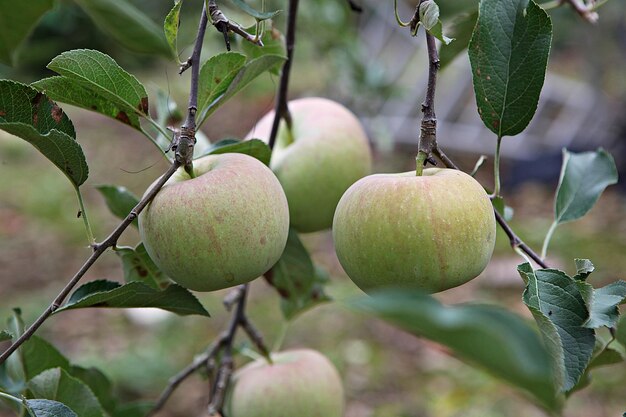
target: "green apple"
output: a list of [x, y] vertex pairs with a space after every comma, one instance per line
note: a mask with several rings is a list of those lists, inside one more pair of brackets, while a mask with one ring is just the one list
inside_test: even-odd
[[233, 417], [342, 417], [344, 407], [344, 397], [341, 379], [337, 371], [330, 361], [319, 352], [308, 349], [299, 349], [272, 354], [272, 365], [262, 358], [245, 366], [235, 373], [227, 397], [226, 416]]
[[181, 167], [167, 182], [139, 217], [139, 231], [149, 256], [161, 270], [176, 282], [189, 289], [199, 291], [211, 291], [225, 288], [248, 282], [263, 274], [277, 262], [283, 251], [288, 237], [289, 219], [287, 201], [280, 184], [270, 169], [258, 160], [247, 155], [233, 153], [207, 156], [193, 161], [195, 178], [191, 178]]
[[[330, 228], [337, 203], [343, 194], [353, 183], [371, 172], [372, 157], [368, 139], [358, 119], [350, 111], [340, 104], [324, 98], [304, 98], [289, 102], [288, 106], [292, 119], [292, 128], [290, 133], [285, 123], [281, 121], [270, 166], [283, 186], [288, 200], [292, 226], [301, 233], [312, 232]], [[268, 141], [275, 112], [271, 112], [263, 117], [252, 131], [248, 134], [248, 138], [257, 138]]]
[[397, 174], [378, 174], [365, 177], [353, 185], [344, 195], [339, 203], [334, 217], [333, 236], [336, 253], [343, 268], [356, 285], [366, 292], [377, 288], [395, 286], [419, 289], [429, 292], [437, 292], [463, 284], [479, 275], [489, 262], [494, 248], [496, 235], [494, 214], [490, 199], [480, 184], [470, 176], [458, 170], [431, 168], [423, 170], [423, 176], [416, 176], [415, 171]]

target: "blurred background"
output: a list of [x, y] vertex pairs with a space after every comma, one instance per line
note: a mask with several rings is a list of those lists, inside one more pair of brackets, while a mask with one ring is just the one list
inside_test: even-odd
[[[261, 279], [254, 283], [248, 310], [270, 345], [286, 330], [284, 348], [307, 346], [322, 351], [336, 364], [344, 379], [347, 398], [346, 417], [546, 416], [523, 395], [485, 373], [460, 362], [438, 345], [416, 338], [376, 320], [345, 310], [340, 301], [361, 294], [343, 272], [334, 254], [329, 232], [321, 232], [302, 237], [316, 262], [328, 269], [332, 278], [328, 293], [339, 302], [325, 304], [303, 314], [288, 327], [281, 317], [278, 296]], [[553, 216], [552, 198], [559, 175], [562, 147], [578, 152], [603, 147], [612, 153], [622, 174], [626, 169], [626, 9], [622, 1], [612, 0], [600, 9], [600, 23], [591, 26], [566, 6], [551, 11], [554, 33], [549, 72], [535, 119], [522, 135], [503, 139], [502, 175], [505, 201], [514, 209], [513, 227], [531, 247], [539, 248]], [[347, 104], [364, 121], [375, 151], [375, 172], [414, 170], [421, 104], [426, 83], [427, 60], [423, 33], [414, 38], [395, 24], [392, 1], [362, 0], [363, 14], [353, 13], [343, 0], [308, 0], [300, 5], [296, 53], [289, 96], [325, 96]], [[62, 174], [26, 142], [0, 132], [0, 318], [8, 317], [12, 308], [21, 306], [26, 322], [33, 321], [90, 253], [73, 190]], [[155, 398], [171, 376], [193, 359], [222, 329], [229, 317], [221, 305], [223, 293], [197, 294], [213, 318], [181, 318], [165, 313], [91, 309], [64, 313], [48, 321], [40, 331], [78, 365], [101, 367], [114, 382], [120, 398], [149, 401]], [[53, 11], [45, 15], [19, 53], [16, 67], [0, 66], [0, 77], [30, 82], [52, 74], [44, 67], [54, 56], [68, 49], [93, 48], [109, 54], [145, 84], [152, 100], [160, 88], [184, 109], [187, 101], [190, 74], [178, 75], [176, 63], [128, 51], [101, 32], [73, 1], [60, 1]], [[73, 121], [90, 167], [90, 179], [82, 186], [96, 237], [101, 239], [118, 224], [94, 187], [101, 184], [123, 185], [139, 195], [167, 166], [157, 151], [142, 135], [95, 113], [63, 106]], [[572, 273], [574, 257], [590, 258], [596, 266], [593, 285], [626, 278], [626, 203], [623, 185], [610, 187], [586, 219], [559, 227], [552, 242], [549, 263]], [[440, 72], [436, 101], [440, 144], [468, 172], [482, 153], [490, 158], [478, 175], [484, 186], [492, 186], [491, 160], [497, 138], [483, 126], [476, 111], [467, 56], [465, 52]], [[447, 303], [472, 302], [494, 303], [529, 317], [520, 299], [524, 287], [514, 267], [523, 261], [514, 254], [505, 235], [499, 232], [496, 253], [485, 273], [467, 285], [436, 296]], [[212, 142], [227, 137], [243, 137], [272, 106], [278, 78], [267, 74], [213, 115], [202, 129]], [[565, 416], [617, 416], [626, 411], [626, 368], [621, 365], [595, 371], [593, 385], [571, 397]], [[160, 416], [176, 417], [201, 415], [206, 402], [207, 382], [196, 376], [181, 386]], [[190, 0], [184, 3], [179, 41], [183, 60], [190, 53], [202, 1]], [[118, 257], [108, 252], [84, 279], [123, 279]], [[172, 5], [170, 0], [131, 0], [160, 25]], [[209, 28], [203, 57], [225, 50], [220, 34]], [[443, 22], [455, 14], [465, 1], [439, 0]], [[224, 13], [245, 27], [253, 22], [224, 1]], [[399, 3], [403, 20], [411, 18], [416, 1]], [[127, 230], [120, 243], [134, 245], [140, 240], [135, 230]], [[270, 1], [267, 8], [285, 9], [285, 1]], [[284, 30], [285, 13], [276, 18], [275, 27]], [[0, 407], [1, 417], [12, 415]]]

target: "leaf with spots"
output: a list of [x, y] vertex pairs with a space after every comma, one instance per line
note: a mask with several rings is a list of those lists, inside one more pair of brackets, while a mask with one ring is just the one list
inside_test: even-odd
[[70, 78], [59, 76], [54, 76], [37, 81], [32, 84], [36, 89], [44, 93], [56, 101], [76, 106], [105, 115], [139, 130], [140, 126], [139, 118], [137, 114], [133, 112], [128, 112], [96, 91], [90, 89], [79, 81]]
[[289, 320], [320, 303], [331, 300], [324, 292], [324, 286], [329, 280], [325, 271], [315, 267], [308, 252], [300, 240], [296, 231], [290, 228], [286, 247], [279, 261], [265, 275], [267, 282], [274, 287], [281, 297], [281, 309], [285, 317]]
[[[109, 56], [96, 50], [78, 49], [61, 53], [51, 61], [47, 67], [65, 77], [77, 82], [82, 86], [91, 90], [120, 108], [120, 113], [116, 118], [131, 125], [130, 115], [135, 114], [141, 117], [146, 117], [149, 111], [148, 98], [145, 88], [135, 77], [124, 70]], [[128, 118], [128, 123], [124, 120]]]
[[116, 253], [120, 258], [122, 262], [124, 274], [124, 278], [127, 283], [136, 281], [144, 283], [154, 289], [163, 289], [167, 287], [172, 283], [168, 278], [154, 263], [147, 253], [143, 243], [139, 243], [135, 248], [129, 247], [118, 247]]
[[41, 17], [49, 10], [53, 8], [54, 4], [54, 0], [32, 0], [26, 1], [0, 0], [0, 62], [9, 65], [14, 63], [16, 52], [20, 47], [29, 34], [34, 28]]
[[199, 76], [198, 95], [198, 112], [201, 113], [214, 101], [227, 90], [230, 84], [244, 66], [246, 62], [246, 57], [242, 54], [235, 52], [225, 52], [213, 56], [202, 65]]
[[470, 42], [468, 51], [471, 64], [474, 88], [478, 110], [485, 125], [499, 137], [516, 135], [524, 130], [534, 115], [542, 87], [544, 82], [552, 35], [552, 25], [548, 14], [532, 0], [480, 0], [478, 19]]
[[139, 308], [148, 307], [159, 308], [180, 315], [199, 315], [209, 317], [209, 314], [195, 296], [186, 289], [176, 284], [172, 284], [163, 290], [157, 290], [141, 282], [135, 281], [122, 285], [116, 282], [104, 280], [97, 280], [85, 284], [76, 290], [65, 305], [59, 309], [54, 314], [73, 309], [93, 307], [106, 308]]
[[88, 168], [84, 154], [80, 145], [75, 139], [75, 131], [72, 123], [59, 106], [48, 97], [30, 86], [7, 80], [0, 80], [0, 129], [19, 137], [29, 142], [62, 171], [77, 188], [88, 178]]

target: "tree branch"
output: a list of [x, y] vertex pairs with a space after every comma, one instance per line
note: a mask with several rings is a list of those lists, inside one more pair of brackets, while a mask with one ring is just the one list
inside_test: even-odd
[[66, 285], [48, 307], [26, 331], [10, 346], [0, 356], [0, 364], [4, 362], [8, 357], [33, 335], [42, 324], [58, 309], [75, 286], [101, 255], [109, 248], [115, 246], [120, 236], [131, 223], [137, 218], [140, 213], [154, 197], [165, 183], [176, 171], [182, 165], [177, 161], [175, 161], [168, 170], [139, 202], [131, 211], [115, 230], [103, 241], [93, 245], [93, 252], [78, 271]]
[[238, 24], [229, 20], [219, 8], [217, 5], [216, 0], [208, 0], [208, 12], [211, 18], [211, 21], [217, 30], [223, 34], [225, 43], [228, 51], [231, 51], [229, 36], [229, 32], [233, 32], [248, 41], [259, 46], [264, 46], [259, 33], [255, 36], [247, 32]]
[[363, 8], [353, 0], [347, 0], [348, 2], [348, 4], [351, 10], [355, 12], [360, 13], [363, 11]]
[[295, 37], [297, 12], [299, 0], [289, 0], [289, 4], [287, 28], [286, 39], [287, 59], [284, 64], [282, 70], [275, 108], [275, 113], [271, 131], [268, 143], [271, 149], [274, 147], [281, 118], [285, 121], [289, 130], [292, 126], [292, 119], [287, 105], [288, 97], [288, 90], [289, 80], [295, 45]]

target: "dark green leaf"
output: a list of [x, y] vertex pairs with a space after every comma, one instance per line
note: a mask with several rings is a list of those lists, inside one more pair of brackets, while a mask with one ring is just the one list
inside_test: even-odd
[[141, 11], [125, 0], [75, 0], [79, 5], [90, 17], [99, 28], [127, 48], [136, 52], [152, 54], [159, 54], [169, 57], [171, 53], [168, 44], [160, 27]]
[[88, 88], [113, 103], [121, 109], [120, 113], [115, 117], [121, 120], [125, 119], [131, 114], [135, 113], [141, 116], [147, 116], [149, 111], [148, 98], [145, 88], [135, 77], [124, 70], [109, 56], [95, 50], [79, 49], [62, 53], [52, 60], [47, 67], [63, 76], [79, 82], [81, 86]]
[[594, 329], [604, 326], [611, 328], [616, 327], [619, 317], [619, 310], [618, 306], [626, 300], [626, 282], [622, 281], [616, 281], [604, 287], [594, 290], [592, 296], [588, 302], [590, 315], [584, 326], [589, 328]]
[[[139, 199], [131, 192], [126, 188], [121, 186], [107, 185], [102, 185], [95, 187], [104, 197], [107, 206], [111, 212], [113, 214], [120, 219], [124, 219], [139, 202]], [[132, 224], [137, 228], [137, 220], [135, 219]]]
[[266, 280], [274, 287], [281, 297], [281, 309], [284, 315], [288, 320], [318, 304], [331, 300], [324, 292], [324, 284], [329, 280], [322, 270], [316, 270], [308, 252], [300, 240], [296, 231], [290, 228], [286, 247], [280, 259], [265, 276]]
[[76, 290], [66, 305], [59, 309], [55, 313], [72, 309], [94, 307], [117, 308], [134, 308], [151, 307], [163, 309], [179, 315], [191, 315], [195, 314], [209, 317], [208, 313], [193, 294], [181, 286], [174, 284], [162, 291], [156, 290], [140, 282], [133, 282], [123, 285], [110, 281], [98, 280], [85, 284]]
[[0, 0], [0, 62], [9, 65], [13, 65], [15, 53], [43, 15], [54, 6], [54, 0], [32, 0], [26, 1]]
[[611, 155], [601, 148], [594, 152], [573, 153], [563, 150], [563, 162], [555, 202], [555, 220], [558, 224], [578, 219], [584, 216], [594, 205], [606, 187], [617, 182], [618, 176], [614, 160]]
[[33, 399], [31, 400], [25, 400], [25, 404], [29, 413], [30, 413], [31, 417], [80, 417], [74, 411], [64, 404], [56, 401], [41, 399]]
[[179, 55], [177, 47], [177, 43], [178, 31], [180, 23], [180, 11], [182, 6], [183, 0], [175, 0], [175, 4], [166, 17], [164, 24], [164, 30], [165, 36], [171, 51], [173, 55], [177, 60], [179, 64], [181, 63], [179, 59]]
[[23, 359], [24, 370], [27, 381], [44, 371], [53, 368], [61, 368], [65, 370], [69, 370], [70, 366], [68, 359], [64, 356], [51, 344], [45, 340], [37, 336], [33, 336], [19, 348]]
[[136, 248], [126, 247], [118, 247], [116, 251], [121, 260], [123, 265], [124, 277], [126, 282], [141, 282], [156, 290], [163, 289], [169, 286], [172, 282], [165, 275], [154, 263], [147, 253], [143, 243], [139, 243]]
[[74, 128], [71, 122], [59, 106], [43, 94], [28, 85], [6, 80], [0, 80], [0, 129], [4, 130], [29, 142], [62, 171], [75, 186], [79, 186], [88, 178], [88, 168], [81, 146], [76, 142]]
[[358, 299], [353, 305], [359, 310], [370, 312], [416, 335], [427, 338], [450, 348], [460, 357], [475, 365], [480, 366], [496, 376], [531, 393], [541, 403], [550, 410], [558, 407], [552, 379], [550, 359], [537, 334], [522, 319], [507, 311], [493, 306], [481, 305], [471, 305], [445, 306], [431, 296], [413, 291], [401, 290], [389, 290]]
[[[264, 55], [271, 55], [286, 56], [285, 40], [283, 35], [276, 29], [272, 27], [271, 29], [265, 30], [261, 37], [263, 44], [263, 48], [257, 45], [247, 41], [241, 40], [241, 50], [245, 53], [249, 60], [255, 59]], [[269, 69], [269, 72], [275, 75], [279, 75], [282, 68], [282, 63], [277, 63], [274, 67]], [[253, 29], [251, 33], [255, 33]]]
[[245, 1], [241, 0], [231, 0], [235, 5], [245, 13], [253, 17], [258, 21], [261, 21], [273, 18], [281, 12], [281, 10], [272, 11], [266, 12], [261, 12], [256, 10], [248, 5]]
[[579, 290], [578, 281], [574, 280], [561, 271], [553, 269], [540, 269], [533, 271], [528, 263], [518, 266], [518, 271], [527, 282], [527, 286], [524, 292], [523, 299], [535, 318], [543, 335], [555, 365], [555, 373], [560, 390], [564, 392], [568, 391], [576, 385], [590, 361], [594, 349], [595, 337], [594, 331], [583, 326], [589, 317], [586, 304]]
[[478, 11], [477, 9], [472, 12], [461, 14], [452, 19], [451, 25], [446, 27], [448, 35], [456, 40], [447, 45], [443, 44], [440, 50], [439, 56], [440, 58], [440, 68], [443, 69], [457, 57], [462, 52], [468, 47], [478, 16]]
[[479, 7], [479, 15], [468, 50], [471, 63], [475, 94], [479, 113], [485, 125], [499, 137], [516, 135], [525, 129], [535, 113], [539, 97], [544, 81], [552, 34], [552, 26], [548, 14], [531, 0], [481, 0]]
[[96, 397], [89, 387], [78, 379], [71, 376], [64, 370], [60, 368], [55, 368], [44, 371], [29, 381], [28, 386], [33, 395], [37, 398], [59, 401], [69, 407], [80, 417], [104, 417], [103, 410]]
[[135, 403], [127, 404], [120, 406], [118, 406], [115, 411], [110, 417], [145, 417], [151, 409], [152, 410], [155, 404], [150, 402], [139, 402]]
[[200, 71], [198, 91], [198, 108], [200, 114], [206, 109], [220, 96], [225, 92], [246, 63], [246, 57], [240, 53], [232, 52], [226, 52], [214, 56], [204, 63]]
[[60, 76], [55, 76], [40, 80], [31, 85], [58, 102], [66, 103], [105, 115], [130, 126], [136, 129], [140, 129], [139, 117], [133, 112], [127, 112], [96, 91], [90, 89], [84, 84], [77, 80]]
[[210, 115], [229, 99], [244, 88], [260, 75], [269, 70], [278, 64], [284, 62], [285, 57], [276, 55], [264, 55], [246, 63], [239, 71], [225, 91], [214, 100], [210, 102], [207, 108], [201, 114], [199, 125]]
[[441, 41], [446, 45], [450, 43], [453, 40], [443, 35], [442, 30], [442, 24], [439, 18], [439, 6], [432, 0], [426, 0], [420, 4], [419, 8], [420, 22], [429, 33]]
[[0, 331], [0, 342], [2, 342], [10, 340], [13, 338], [13, 335], [9, 332], [5, 330], [1, 330], [3, 331]]
[[241, 153], [249, 155], [259, 160], [269, 166], [272, 151], [266, 143], [258, 139], [254, 139], [243, 141], [234, 141], [231, 139], [226, 139], [226, 140], [218, 142], [210, 147], [203, 156], [211, 154], [237, 153]]
[[116, 400], [113, 394], [112, 385], [111, 381], [99, 370], [93, 367], [87, 368], [77, 366], [73, 366], [69, 369], [69, 373], [74, 377], [79, 379], [90, 388], [103, 408], [110, 413], [114, 411], [116, 407]]

